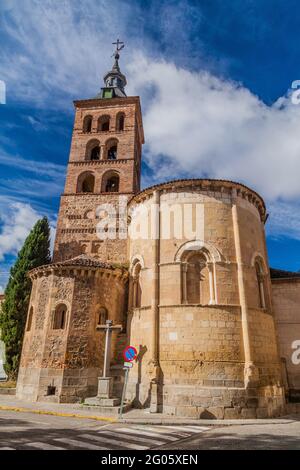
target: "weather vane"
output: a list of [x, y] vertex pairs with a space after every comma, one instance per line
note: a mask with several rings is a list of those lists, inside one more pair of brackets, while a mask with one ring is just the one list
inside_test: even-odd
[[114, 53], [113, 52], [113, 56], [116, 58], [119, 58], [119, 53], [125, 46], [124, 42], [123, 42], [118, 39], [116, 40], [118, 41], [111, 43], [116, 46], [116, 49]]

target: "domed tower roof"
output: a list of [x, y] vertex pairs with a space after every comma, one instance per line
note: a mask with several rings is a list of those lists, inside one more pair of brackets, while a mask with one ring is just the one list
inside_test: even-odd
[[127, 97], [124, 89], [127, 83], [125, 75], [121, 73], [119, 65], [119, 60], [120, 56], [119, 52], [124, 48], [124, 43], [118, 40], [112, 44], [116, 45], [116, 49], [113, 55], [115, 60], [111, 70], [104, 75], [104, 79], [105, 87], [102, 87], [100, 93], [96, 98], [106, 98], [123, 97]]

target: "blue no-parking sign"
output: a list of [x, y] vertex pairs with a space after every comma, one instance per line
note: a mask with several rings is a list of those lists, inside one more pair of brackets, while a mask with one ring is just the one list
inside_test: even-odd
[[130, 362], [134, 360], [137, 356], [137, 349], [132, 346], [128, 346], [124, 349], [123, 354], [123, 356], [125, 360]]
[[129, 372], [130, 368], [133, 366], [132, 362], [137, 356], [137, 351], [135, 347], [131, 346], [127, 346], [123, 351], [123, 357], [125, 361], [123, 370], [125, 370], [125, 375], [123, 388], [121, 402], [119, 413], [119, 418], [122, 418], [123, 409], [125, 398]]

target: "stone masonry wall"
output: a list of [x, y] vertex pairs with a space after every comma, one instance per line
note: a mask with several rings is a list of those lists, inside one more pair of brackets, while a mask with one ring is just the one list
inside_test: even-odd
[[119, 238], [119, 229], [122, 229], [117, 222], [117, 217], [109, 220], [109, 225], [108, 230], [116, 228], [116, 238], [110, 238], [111, 232], [107, 232], [107, 239], [100, 238], [97, 233], [97, 226], [102, 220], [101, 215], [103, 211], [103, 205], [110, 204], [115, 208], [115, 214], [118, 214], [122, 209], [124, 202], [121, 195], [114, 194], [109, 196], [92, 194], [86, 194], [84, 195], [76, 195], [62, 196], [61, 201], [54, 254], [54, 261], [63, 261], [84, 253], [89, 256], [97, 258], [107, 262], [122, 263], [127, 263], [127, 237]]
[[[69, 270], [65, 268], [64, 272], [41, 276], [33, 280], [33, 287], [30, 305], [34, 310], [31, 329], [25, 332], [20, 370], [18, 379], [17, 394], [20, 398], [32, 400], [71, 402], [79, 401], [83, 397], [95, 395], [97, 390], [97, 378], [102, 371], [105, 337], [104, 332], [96, 330], [100, 307], [106, 308], [108, 313], [108, 319], [112, 319], [115, 324], [125, 325], [124, 310], [125, 294], [126, 288], [125, 279], [119, 277], [112, 271], [90, 271], [86, 269]], [[53, 322], [56, 307], [63, 303], [67, 308], [67, 314], [64, 329], [53, 329]], [[47, 303], [43, 307], [44, 322], [42, 328], [40, 322], [40, 293], [47, 293]], [[118, 353], [117, 342], [117, 333], [114, 333], [112, 345], [112, 363], [116, 362]], [[56, 387], [54, 395], [48, 395], [48, 386]]]
[[[121, 99], [80, 101], [75, 103], [76, 111], [69, 161], [66, 178], [65, 188], [61, 200], [54, 251], [54, 261], [69, 259], [80, 254], [84, 253], [107, 262], [125, 263], [127, 259], [127, 250], [126, 233], [123, 238], [99, 240], [96, 231], [96, 225], [100, 220], [96, 219], [96, 209], [106, 204], [112, 205], [119, 213], [119, 199], [123, 199], [123, 208], [129, 199], [139, 190], [141, 155], [141, 149], [143, 142], [143, 134], [141, 116], [138, 98], [130, 97]], [[113, 172], [119, 176], [119, 188], [118, 193], [105, 193], [102, 182], [109, 172]], [[78, 180], [84, 172], [88, 172], [94, 176], [94, 189], [92, 193], [79, 193]], [[117, 160], [107, 160], [106, 155], [107, 147], [112, 138], [117, 142]], [[100, 146], [100, 160], [90, 160], [88, 150], [93, 142]], [[110, 127], [108, 131], [99, 131], [98, 126], [98, 120], [103, 116], [110, 116]], [[116, 120], [119, 113], [123, 113], [125, 118], [123, 131], [119, 131], [116, 127]], [[92, 116], [92, 127], [91, 132], [84, 132], [83, 123], [86, 116]]]
[[[154, 189], [159, 192], [159, 205], [172, 205], [175, 216], [164, 212], [159, 213], [160, 237], [158, 244], [159, 283], [158, 316], [158, 359], [161, 372], [158, 386], [159, 408], [173, 414], [199, 417], [207, 408], [212, 415], [219, 417], [229, 416], [241, 417], [270, 416], [282, 413], [284, 402], [280, 366], [274, 322], [269, 299], [270, 281], [265, 247], [264, 228], [261, 211], [251, 195], [222, 186], [222, 182], [214, 183], [218, 188], [203, 189], [203, 185], [195, 183], [185, 184], [179, 182], [166, 189], [167, 184]], [[131, 238], [129, 246], [130, 270], [136, 261], [143, 265], [140, 276], [141, 306], [132, 309], [131, 320], [130, 342], [143, 354], [130, 373], [130, 396], [142, 406], [148, 403], [151, 392], [151, 361], [154, 330], [153, 290], [155, 275], [155, 240], [151, 237], [153, 221], [150, 209], [156, 196], [150, 193], [133, 199], [130, 208], [138, 207], [140, 203], [148, 210], [148, 227], [143, 224], [146, 212], [134, 211], [130, 227], [145, 227], [140, 237]], [[212, 285], [210, 302], [191, 305], [182, 303], [184, 282], [181, 265], [184, 261], [185, 247], [201, 247], [210, 253]], [[244, 337], [238, 278], [237, 245], [233, 216], [233, 205], [237, 206], [237, 226], [241, 251], [246, 304], [248, 311], [248, 326], [251, 356], [259, 375], [256, 391], [247, 391], [244, 379], [245, 368]], [[258, 256], [264, 267], [264, 283], [266, 298], [266, 308], [261, 307], [254, 261]], [[166, 228], [172, 219], [178, 221], [182, 217], [183, 233], [179, 236], [171, 229], [170, 236], [165, 236]], [[190, 226], [195, 229], [198, 223], [198, 233], [188, 234]], [[270, 395], [274, 405], [267, 405]], [[226, 398], [225, 390], [232, 390]], [[190, 207], [185, 216], [186, 205]], [[208, 299], [208, 290], [204, 297]]]

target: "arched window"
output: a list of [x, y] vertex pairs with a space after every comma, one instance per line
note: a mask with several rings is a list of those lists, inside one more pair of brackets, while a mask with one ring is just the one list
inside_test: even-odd
[[119, 190], [119, 176], [111, 176], [111, 177], [107, 179], [105, 187], [105, 192], [118, 192]]
[[54, 313], [53, 320], [53, 329], [64, 329], [66, 324], [67, 308], [65, 304], [59, 304], [56, 308]]
[[93, 210], [89, 209], [86, 211], [85, 212], [83, 218], [86, 219], [93, 219], [95, 216], [95, 214]]
[[256, 277], [257, 281], [258, 297], [258, 303], [260, 308], [266, 308], [266, 303], [265, 282], [265, 277], [263, 268], [261, 260], [257, 259], [255, 262]]
[[86, 157], [85, 155], [86, 160], [99, 160], [100, 158], [100, 142], [96, 139], [92, 139], [87, 143], [86, 150]]
[[80, 193], [90, 193], [94, 192], [95, 178], [93, 174], [89, 172], [85, 172], [80, 175], [79, 174], [77, 185], [77, 192]]
[[92, 129], [92, 116], [88, 115], [87, 117], [86, 115], [83, 121], [83, 132], [86, 133], [90, 133]]
[[86, 193], [89, 192], [93, 192], [94, 188], [94, 176], [92, 175], [88, 175], [84, 180], [82, 183], [82, 192]]
[[106, 132], [110, 130], [110, 116], [106, 115], [102, 116], [98, 119], [98, 132]]
[[182, 264], [182, 304], [198, 304], [207, 305], [216, 303], [216, 292], [214, 280], [214, 266], [211, 261], [210, 254], [205, 248], [199, 251], [189, 250], [183, 253], [181, 260]]
[[105, 325], [108, 318], [108, 313], [106, 308], [101, 306], [98, 312], [97, 319], [97, 326], [100, 325]]
[[108, 160], [115, 160], [117, 159], [118, 147], [118, 143], [117, 139], [110, 139], [106, 142], [105, 149], [105, 158]]
[[91, 149], [90, 159], [93, 160], [99, 160], [100, 158], [100, 147], [101, 146], [97, 145]]
[[118, 113], [116, 120], [116, 130], [119, 131], [123, 131], [124, 129], [125, 121], [125, 117], [124, 113]]
[[113, 145], [108, 149], [107, 158], [109, 160], [113, 160], [117, 159], [117, 145]]
[[108, 193], [109, 192], [118, 192], [119, 190], [119, 176], [117, 172], [111, 171], [109, 171], [103, 175], [102, 182], [102, 192]]
[[30, 331], [32, 326], [33, 312], [33, 307], [31, 306], [28, 314], [28, 318], [26, 331]]
[[209, 273], [207, 265], [205, 256], [201, 253], [196, 253], [189, 257], [187, 261], [186, 286], [187, 284], [187, 303], [208, 304], [210, 300], [209, 279]]
[[84, 244], [84, 243], [80, 246], [80, 250], [82, 254], [85, 254], [87, 251], [87, 244]]
[[137, 262], [133, 270], [133, 307], [136, 308], [140, 308], [142, 303], [142, 298], [141, 277], [141, 263]]

